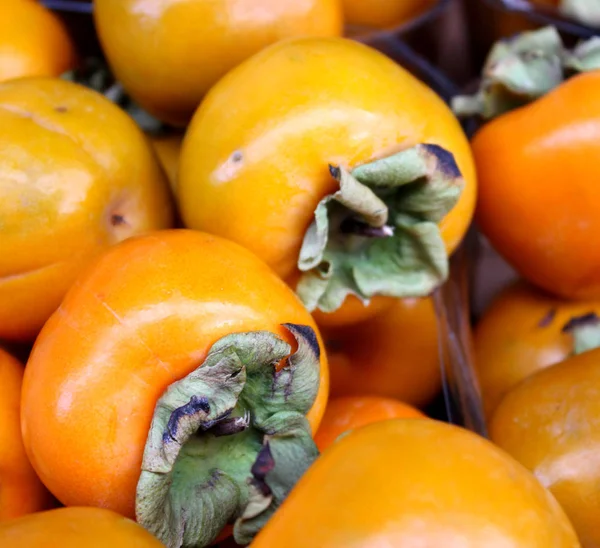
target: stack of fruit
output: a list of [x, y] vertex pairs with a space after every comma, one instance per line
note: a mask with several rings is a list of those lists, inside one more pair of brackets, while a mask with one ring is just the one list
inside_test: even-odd
[[[342, 35], [347, 23], [387, 29], [419, 14], [431, 4], [380, 1], [365, 10], [361, 1], [173, 0], [94, 0], [94, 20], [105, 60], [85, 59], [56, 15], [34, 0], [10, 0], [0, 7], [0, 295], [0, 390], [0, 546], [19, 548], [49, 546], [205, 547], [217, 543], [261, 547], [451, 546], [600, 547], [595, 469], [577, 464], [594, 459], [595, 366], [596, 304], [562, 302], [522, 285], [503, 295], [478, 327], [475, 346], [494, 444], [466, 429], [428, 417], [426, 408], [442, 387], [438, 326], [432, 297], [449, 278], [449, 260], [471, 226], [480, 176], [479, 225], [526, 278], [564, 297], [600, 298], [600, 264], [595, 263], [594, 161], [594, 71], [562, 81], [593, 66], [594, 45], [573, 52], [556, 47], [540, 61], [538, 35], [496, 54], [484, 78], [479, 94], [455, 100], [458, 114], [499, 115], [480, 130], [471, 146], [454, 112], [430, 87], [380, 52]], [[519, 76], [540, 85], [523, 94]], [[533, 317], [542, 334], [523, 334]], [[564, 358], [564, 363], [517, 382]]]

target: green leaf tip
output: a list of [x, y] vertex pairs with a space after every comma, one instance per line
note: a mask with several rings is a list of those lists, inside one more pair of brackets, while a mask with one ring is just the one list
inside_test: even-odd
[[566, 49], [556, 27], [548, 26], [532, 31], [524, 32], [508, 39], [502, 39], [493, 45], [484, 66], [479, 90], [475, 94], [454, 97], [452, 101], [452, 109], [459, 117], [478, 116], [484, 119], [490, 119], [536, 100], [558, 86], [572, 75], [600, 68], [600, 38], [594, 37], [577, 45], [573, 50]]
[[438, 145], [420, 144], [390, 156], [359, 166], [349, 172], [341, 166], [330, 166], [330, 173], [339, 182], [339, 190], [323, 198], [316, 208], [313, 221], [305, 234], [298, 261], [298, 267], [302, 274], [295, 290], [309, 311], [333, 312], [341, 306], [348, 295], [356, 295], [365, 305], [376, 295], [395, 297], [420, 297], [428, 295], [447, 279], [449, 269], [447, 252], [438, 224], [454, 206], [460, 197], [464, 184], [461, 174], [452, 154]]
[[136, 517], [139, 523], [161, 540], [168, 548], [208, 546], [227, 524], [234, 524], [234, 536], [238, 542], [248, 543], [282, 502], [289, 491], [318, 455], [306, 415], [317, 397], [320, 374], [320, 348], [314, 330], [306, 325], [283, 324], [297, 342], [297, 349], [292, 355], [290, 345], [269, 331], [232, 334], [221, 339], [212, 346], [201, 366], [169, 387], [157, 403], [145, 448], [136, 497]]
[[590, 312], [583, 315], [571, 318], [562, 328], [562, 333], [570, 333], [573, 337], [573, 354], [577, 355], [590, 350], [600, 347], [600, 318], [595, 312]]

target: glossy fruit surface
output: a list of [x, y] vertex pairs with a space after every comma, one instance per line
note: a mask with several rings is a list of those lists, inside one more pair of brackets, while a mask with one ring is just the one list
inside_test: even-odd
[[[295, 295], [270, 269], [249, 252], [233, 243], [195, 231], [171, 230], [131, 239], [107, 251], [73, 287], [57, 311], [44, 326], [27, 365], [23, 395], [23, 428], [25, 444], [34, 466], [50, 490], [66, 505], [85, 505], [105, 507], [133, 517], [135, 495], [144, 448], [155, 406], [167, 387], [199, 367], [213, 343], [231, 333], [267, 330], [289, 341], [291, 333], [281, 325], [287, 323], [314, 326], [312, 319]], [[327, 356], [322, 351], [319, 393], [308, 417], [314, 430], [323, 414], [328, 392]]]
[[596, 183], [600, 168], [600, 158], [597, 134], [600, 130], [600, 71], [593, 71], [572, 77], [539, 100], [496, 118], [482, 127], [472, 140], [480, 184], [477, 217], [480, 227], [495, 247], [526, 279], [554, 294], [568, 298], [585, 299], [600, 298], [600, 191]]
[[392, 546], [402, 548], [456, 546], [472, 548], [483, 546], [553, 547], [579, 547], [573, 528], [556, 501], [523, 466], [486, 440], [457, 427], [431, 420], [413, 419], [394, 419], [369, 425], [350, 433], [328, 449], [307, 472], [253, 543], [253, 548], [280, 546], [295, 548], [309, 545], [327, 548]]
[[298, 256], [305, 233], [313, 219], [317, 202], [340, 187], [329, 172], [328, 163], [350, 168], [421, 143], [435, 143], [453, 154], [466, 182], [459, 202], [441, 222], [442, 236], [450, 253], [458, 245], [470, 221], [475, 199], [475, 176], [469, 144], [460, 126], [450, 110], [434, 92], [380, 52], [356, 42], [339, 38], [308, 38], [285, 41], [267, 48], [233, 70], [212, 89], [196, 112], [185, 137], [181, 156], [178, 197], [183, 219], [188, 227], [207, 231], [232, 239], [256, 253], [285, 280], [296, 275]]
[[590, 350], [539, 372], [524, 381], [509, 392], [494, 412], [490, 426], [491, 439], [532, 471], [542, 484], [549, 489], [560, 503], [573, 524], [584, 548], [594, 548], [600, 546], [600, 530], [597, 517], [600, 511], [600, 494], [597, 488], [600, 478], [600, 402], [598, 398], [600, 387], [600, 350]]
[[439, 390], [441, 385], [436, 316], [431, 299], [400, 299], [387, 311], [366, 322], [337, 329], [323, 329], [329, 360], [331, 379], [331, 393], [333, 397], [348, 396], [382, 396], [396, 398], [413, 405], [421, 405], [429, 402]]
[[2, 5], [2, 13], [0, 19], [0, 82], [10, 79], [33, 76], [57, 76], [73, 67], [75, 63], [75, 54], [74, 47], [68, 34], [58, 17], [38, 2], [33, 0], [3, 0]]
[[540, 290], [523, 281], [518, 281], [502, 291], [495, 299], [479, 321], [474, 331], [475, 364], [486, 412], [488, 416], [510, 389], [525, 378], [539, 370], [564, 360], [573, 353], [574, 343], [572, 334], [562, 331], [570, 320], [592, 313], [600, 314], [600, 301], [565, 301]]
[[343, 0], [343, 4], [344, 14], [346, 22], [352, 25], [358, 25], [367, 27], [382, 28], [389, 28], [402, 25], [406, 23], [425, 12], [435, 4], [435, 0], [406, 0], [402, 1], [394, 0], [376, 0], [369, 2], [362, 0]]
[[34, 514], [0, 524], [0, 545], [13, 548], [44, 548], [48, 547], [65, 548], [133, 548], [160, 548], [165, 546], [144, 529], [131, 520], [105, 509], [82, 507], [69, 507]]
[[189, 119], [205, 94], [224, 74], [244, 60], [268, 45], [288, 37], [297, 36], [336, 36], [342, 33], [342, 15], [339, 0], [296, 0], [291, 2], [276, 0], [255, 0], [250, 3], [244, 0], [169, 0], [158, 2], [140, 2], [136, 0], [95, 0], [94, 15], [100, 39], [111, 66], [129, 93], [148, 111], [164, 121], [183, 126]]
[[3, 129], [0, 138], [0, 301], [0, 338], [31, 341], [54, 310], [77, 275], [94, 256], [107, 247], [130, 236], [156, 229], [170, 227], [172, 210], [166, 179], [143, 134], [124, 112], [98, 93], [79, 85], [58, 79], [33, 78], [6, 82], [0, 85], [0, 124]]
[[335, 442], [341, 435], [368, 424], [394, 418], [425, 418], [424, 414], [417, 409], [396, 399], [371, 396], [356, 396], [352, 397], [342, 397], [329, 400], [323, 419], [315, 437], [318, 448], [321, 452]]
[[0, 502], [0, 521], [39, 511], [49, 507], [51, 500], [50, 495], [44, 487], [31, 466], [25, 452], [22, 439], [20, 423], [20, 406], [22, 381], [24, 369], [22, 364], [0, 347]]

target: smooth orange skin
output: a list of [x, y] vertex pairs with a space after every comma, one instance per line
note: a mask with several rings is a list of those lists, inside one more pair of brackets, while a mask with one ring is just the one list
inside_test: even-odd
[[390, 28], [404, 24], [417, 17], [435, 5], [436, 0], [370, 0], [368, 3], [363, 0], [343, 0], [343, 6], [345, 21], [349, 24], [367, 27], [382, 28]]
[[176, 187], [177, 173], [183, 136], [178, 133], [174, 133], [164, 136], [150, 136], [150, 141], [155, 152], [167, 176], [173, 193], [176, 193]]
[[343, 434], [360, 427], [377, 422], [394, 418], [425, 418], [424, 414], [417, 409], [396, 399], [370, 396], [358, 396], [354, 397], [342, 397], [329, 400], [322, 420], [314, 439], [320, 452], [324, 451]]
[[510, 285], [497, 296], [474, 329], [474, 338], [475, 364], [485, 410], [488, 417], [510, 389], [527, 377], [539, 370], [564, 360], [573, 352], [573, 338], [571, 334], [562, 332], [562, 328], [573, 318], [592, 312], [600, 315], [600, 301], [565, 301], [535, 288], [526, 282], [519, 281]]
[[164, 548], [164, 545], [138, 524], [111, 511], [97, 508], [78, 507], [56, 509], [27, 516], [0, 524], [0, 545], [12, 548], [45, 548], [49, 547], [64, 548], [129, 548]]
[[[123, 111], [101, 95], [80, 85], [53, 78], [32, 78], [0, 83], [0, 219], [0, 339], [32, 341], [46, 320], [56, 308], [81, 269], [103, 249], [130, 236], [157, 229], [170, 227], [172, 222], [172, 204], [166, 179], [143, 133]], [[120, 215], [122, 222], [114, 223], [113, 215]]]
[[523, 466], [488, 441], [466, 430], [430, 419], [393, 419], [368, 425], [348, 434], [325, 451], [300, 480], [281, 506], [252, 543], [252, 548], [304, 548], [309, 545], [324, 548], [380, 548], [452, 547], [471, 548], [512, 546], [522, 548], [574, 548], [579, 546], [573, 529], [556, 501]]
[[126, 89], [146, 110], [162, 120], [176, 126], [184, 126], [206, 93], [223, 75], [250, 56], [267, 46], [284, 38], [298, 36], [339, 36], [342, 32], [342, 16], [340, 0], [295, 0], [291, 2], [276, 0], [254, 0], [250, 3], [246, 0], [169, 0], [142, 3], [137, 0], [94, 0], [95, 21], [103, 48], [113, 70]]
[[26, 455], [22, 440], [20, 424], [20, 411], [21, 391], [24, 368], [22, 364], [0, 347], [0, 521], [49, 508], [51, 504], [51, 497], [39, 479], [32, 467]]
[[33, 76], [57, 76], [74, 67], [76, 59], [74, 47], [66, 30], [57, 16], [38, 2], [31, 0], [3, 0], [2, 5], [2, 15], [0, 19], [0, 82], [17, 78]]
[[499, 117], [486, 124], [475, 136], [472, 143], [480, 181], [477, 219], [481, 229], [495, 247], [524, 277], [540, 287], [562, 297], [578, 299], [600, 299], [600, 188], [597, 183], [600, 170], [600, 70], [573, 77], [537, 101]]
[[[195, 231], [171, 230], [131, 239], [107, 251], [74, 285], [55, 314], [47, 322], [37, 340], [27, 365], [22, 398], [22, 423], [25, 446], [35, 469], [53, 494], [66, 505], [98, 506], [114, 510], [128, 517], [133, 517], [136, 485], [139, 477], [143, 451], [156, 402], [170, 384], [190, 373], [202, 363], [209, 349], [217, 340], [230, 333], [260, 330], [269, 330], [293, 343], [293, 338], [281, 324], [290, 322], [316, 327], [311, 317], [295, 295], [268, 267], [248, 251], [233, 243]], [[322, 351], [320, 391], [308, 417], [315, 431], [324, 412], [328, 389], [327, 358]]]
[[540, 481], [554, 494], [573, 524], [584, 548], [597, 548], [600, 544], [600, 526], [597, 518], [600, 513], [600, 494], [598, 487], [600, 480], [600, 402], [597, 395], [600, 390], [600, 350], [590, 350], [543, 370], [528, 378], [508, 393], [493, 414], [489, 430], [492, 441], [508, 452], [533, 472]]
[[329, 175], [328, 164], [341, 165], [348, 169], [419, 143], [439, 144], [453, 153], [466, 181], [460, 201], [441, 223], [442, 235], [450, 254], [460, 242], [470, 222], [475, 202], [475, 172], [469, 144], [458, 122], [450, 110], [434, 92], [383, 54], [362, 44], [342, 38], [286, 40], [267, 48], [233, 70], [211, 89], [192, 120], [183, 143], [178, 184], [178, 199], [185, 226], [221, 235], [243, 245], [265, 260], [284, 280], [297, 276], [297, 260], [304, 235], [313, 219], [316, 206], [324, 196], [337, 190], [337, 182]]
[[410, 404], [418, 406], [428, 403], [439, 391], [441, 384], [436, 318], [432, 299], [400, 299], [386, 312], [366, 322], [338, 329], [322, 329], [328, 353], [331, 381], [331, 397], [350, 396], [382, 396], [396, 398]]

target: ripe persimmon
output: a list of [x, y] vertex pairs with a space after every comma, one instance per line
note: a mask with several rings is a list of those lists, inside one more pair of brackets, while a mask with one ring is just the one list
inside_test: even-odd
[[600, 545], [600, 529], [598, 519], [600, 511], [600, 494], [597, 487], [600, 482], [600, 402], [598, 395], [600, 388], [600, 350], [594, 349], [572, 357], [535, 373], [509, 391], [492, 415], [489, 430], [491, 440], [509, 453], [534, 473], [538, 480], [553, 493], [570, 519], [584, 548], [594, 548]]
[[280, 508], [252, 543], [253, 548], [317, 546], [321, 548], [344, 548], [350, 546], [391, 546], [398, 548], [465, 546], [469, 547], [498, 546], [578, 548], [579, 544], [571, 524], [554, 498], [525, 467], [485, 439], [458, 427], [433, 420], [393, 419], [364, 426], [345, 436], [326, 450], [301, 479]]
[[564, 329], [571, 320], [593, 314], [600, 314], [600, 301], [567, 301], [557, 298], [522, 281], [517, 281], [499, 293], [480, 319], [474, 330], [474, 350], [475, 364], [485, 411], [488, 417], [507, 392], [525, 378], [539, 370], [564, 360], [574, 352], [574, 336]]
[[143, 528], [131, 520], [106, 509], [83, 507], [68, 507], [45, 511], [0, 523], [0, 545], [12, 548], [44, 548], [48, 547], [73, 548], [138, 548], [164, 548], [163, 544]]
[[1, 348], [0, 349], [0, 433], [0, 521], [49, 508], [52, 502], [50, 495], [34, 471], [25, 452], [22, 439], [20, 423], [20, 411], [21, 391], [24, 368], [22, 364]]
[[5, 0], [2, 4], [2, 15], [0, 19], [0, 82], [11, 79], [34, 76], [57, 76], [74, 67], [76, 59], [74, 47], [66, 30], [58, 17], [38, 1], [30, 0]]
[[315, 441], [319, 450], [323, 451], [337, 440], [342, 435], [362, 426], [373, 423], [394, 418], [425, 418], [424, 414], [414, 407], [395, 399], [375, 396], [355, 396], [353, 397], [343, 397], [330, 399], [327, 405], [323, 419], [315, 436]]
[[342, 305], [348, 295], [359, 297], [363, 306], [376, 296], [398, 297], [427, 295], [447, 277], [447, 257], [461, 240], [471, 219], [475, 198], [475, 176], [469, 144], [456, 118], [438, 95], [382, 53], [357, 42], [340, 38], [301, 38], [273, 44], [235, 68], [211, 89], [193, 117], [182, 146], [177, 195], [184, 223], [189, 227], [224, 236], [252, 250], [294, 287], [310, 310], [340, 311], [342, 323], [349, 323]]
[[54, 78], [25, 78], [0, 84], [0, 217], [0, 339], [32, 341], [45, 321], [57, 307], [76, 276], [95, 255], [108, 246], [131, 236], [151, 230], [171, 227], [172, 205], [166, 179], [144, 134], [123, 111], [100, 94], [77, 84]]
[[[77, 281], [40, 333], [27, 365], [23, 392], [22, 420], [25, 445], [33, 465], [49, 489], [65, 505], [101, 506], [135, 518], [169, 546], [183, 535], [201, 547], [213, 540], [227, 523], [236, 518], [235, 537], [248, 541], [251, 528], [268, 515], [318, 453], [311, 436], [322, 418], [328, 393], [327, 362], [314, 321], [293, 292], [262, 262], [241, 246], [217, 237], [190, 230], [168, 230], [129, 239], [106, 251]], [[244, 512], [250, 500], [260, 505], [272, 488], [274, 498], [251, 516]]]
[[176, 126], [185, 126], [206, 92], [233, 67], [268, 45], [288, 37], [301, 36], [339, 36], [342, 32], [342, 14], [340, 0], [304, 0], [300, 1], [254, 0], [250, 3], [245, 0], [165, 0], [159, 2], [141, 3], [137, 0], [94, 0], [94, 17], [100, 40], [111, 67], [130, 95], [144, 108], [159, 119]]
[[437, 321], [432, 299], [402, 299], [395, 302], [390, 309], [362, 323], [341, 328], [323, 328], [322, 332], [326, 343], [331, 379], [331, 393], [333, 397], [348, 396], [379, 396], [395, 398], [412, 405], [420, 406], [430, 402], [440, 389], [441, 385]]

